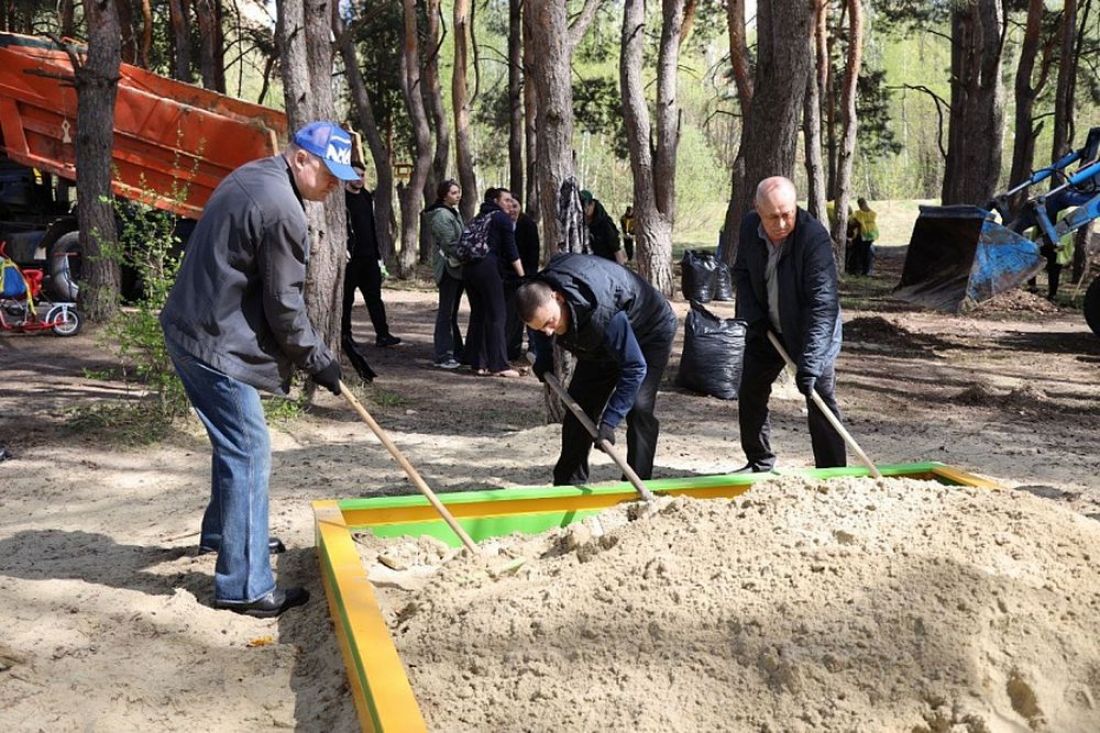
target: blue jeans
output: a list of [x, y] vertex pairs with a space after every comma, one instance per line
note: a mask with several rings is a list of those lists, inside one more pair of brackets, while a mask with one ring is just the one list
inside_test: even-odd
[[212, 447], [211, 496], [202, 521], [200, 545], [218, 549], [215, 571], [215, 600], [225, 602], [249, 603], [274, 590], [275, 584], [269, 558], [268, 485], [271, 464], [269, 435], [259, 395], [255, 388], [216, 370], [168, 342], [168, 351], [195, 412], [206, 427]]

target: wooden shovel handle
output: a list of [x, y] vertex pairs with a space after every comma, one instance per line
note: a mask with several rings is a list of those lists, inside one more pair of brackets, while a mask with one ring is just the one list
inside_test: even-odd
[[339, 382], [341, 394], [370, 428], [406, 473], [410, 479], [460, 539], [465, 547], [476, 556], [482, 556], [480, 549], [424, 481], [417, 471], [355, 396], [342, 381]]
[[648, 502], [653, 502], [656, 496], [643, 484], [642, 480], [630, 466], [620, 452], [609, 441], [599, 439], [597, 427], [576, 401], [572, 399], [553, 373], [547, 372], [544, 376], [545, 381], [580, 422], [590, 434], [600, 449], [609, 455], [618, 466], [643, 499]]
[[[835, 415], [828, 407], [815, 390], [811, 390], [811, 398], [832, 426], [841, 436], [850, 448], [867, 468], [873, 478], [882, 478], [881, 473], [855, 440], [843, 426]], [[796, 366], [774, 333], [769, 330], [767, 334], [773, 345], [785, 362], [793, 378], [796, 372]]]

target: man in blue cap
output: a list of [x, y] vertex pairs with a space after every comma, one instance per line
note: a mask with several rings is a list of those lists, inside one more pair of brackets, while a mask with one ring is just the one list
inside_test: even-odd
[[258, 389], [286, 396], [293, 368], [299, 368], [335, 394], [339, 394], [340, 364], [308, 320], [303, 295], [309, 244], [303, 201], [324, 201], [342, 182], [360, 178], [351, 166], [352, 138], [334, 122], [311, 123], [297, 131], [283, 153], [243, 165], [226, 177], [213, 192], [191, 237], [178, 276], [160, 316], [167, 348], [193, 408], [206, 428], [212, 445], [211, 495], [202, 521], [199, 553], [216, 552], [214, 607], [258, 617], [272, 617], [308, 601], [309, 593], [301, 587], [280, 588], [275, 584], [268, 552], [283, 551], [283, 544], [269, 535], [268, 512], [270, 442]]

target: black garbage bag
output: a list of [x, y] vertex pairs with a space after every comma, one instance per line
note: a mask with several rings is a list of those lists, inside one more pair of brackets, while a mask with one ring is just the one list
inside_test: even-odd
[[717, 301], [730, 301], [734, 300], [734, 294], [730, 269], [726, 263], [716, 258], [715, 283], [713, 295], [713, 299]]
[[692, 250], [686, 250], [681, 261], [682, 273], [681, 279], [682, 293], [685, 299], [702, 303], [709, 302], [713, 297], [717, 264], [713, 255]]
[[709, 311], [700, 303], [691, 301], [691, 309], [686, 320], [683, 352], [677, 377], [677, 384], [688, 390], [727, 400], [736, 399], [740, 384], [747, 323], [743, 320], [720, 318]]

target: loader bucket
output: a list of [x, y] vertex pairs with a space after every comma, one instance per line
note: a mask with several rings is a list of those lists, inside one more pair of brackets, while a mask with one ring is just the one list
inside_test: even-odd
[[894, 297], [919, 305], [946, 311], [959, 312], [1003, 292], [1015, 288], [1038, 272], [1045, 264], [1045, 258], [1040, 253], [1038, 244], [992, 220], [992, 212], [975, 206], [955, 205], [951, 206], [921, 206], [906, 255], [901, 281], [894, 291]]

